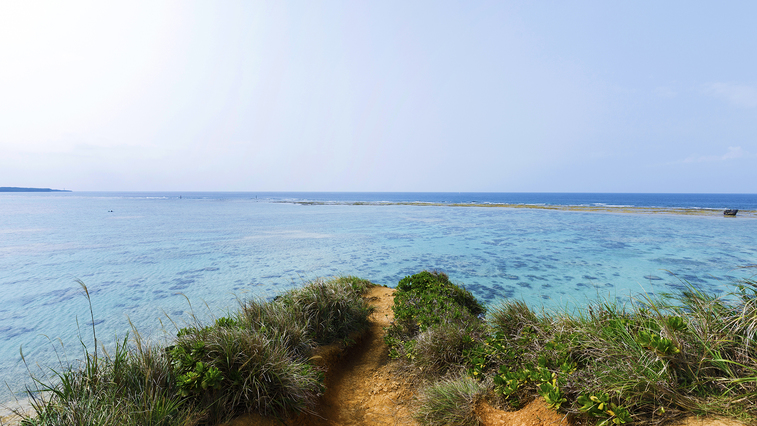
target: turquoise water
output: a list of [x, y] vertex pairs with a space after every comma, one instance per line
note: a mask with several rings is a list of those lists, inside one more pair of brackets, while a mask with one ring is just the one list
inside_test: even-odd
[[[129, 320], [148, 338], [159, 339], [174, 332], [172, 321], [180, 325], [194, 314], [204, 320], [236, 307], [238, 299], [271, 297], [306, 280], [337, 275], [355, 275], [393, 287], [401, 277], [431, 268], [443, 271], [490, 305], [508, 298], [519, 298], [534, 306], [559, 307], [583, 302], [598, 295], [627, 300], [629, 294], [669, 292], [681, 288], [683, 280], [715, 293], [729, 289], [733, 279], [752, 275], [739, 267], [757, 263], [757, 219], [740, 217], [596, 213], [502, 208], [366, 204], [305, 205], [275, 201], [307, 198], [285, 194], [205, 194], [69, 194], [0, 194], [0, 288], [5, 299], [0, 306], [0, 377], [16, 392], [23, 389], [26, 373], [18, 351], [22, 347], [28, 363], [55, 367], [59, 354], [69, 361], [80, 356], [77, 319], [84, 343], [91, 343], [90, 311], [77, 279], [88, 285], [92, 300], [98, 337], [107, 345], [130, 330]], [[370, 201], [402, 201], [383, 194]]]

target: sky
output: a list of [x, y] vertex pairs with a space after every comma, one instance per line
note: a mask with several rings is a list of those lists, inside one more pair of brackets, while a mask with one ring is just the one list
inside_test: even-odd
[[31, 2], [11, 0], [0, 2], [0, 186], [48, 187], [78, 191], [339, 191], [638, 192], [757, 193], [757, 2], [651, 1], [238, 1]]

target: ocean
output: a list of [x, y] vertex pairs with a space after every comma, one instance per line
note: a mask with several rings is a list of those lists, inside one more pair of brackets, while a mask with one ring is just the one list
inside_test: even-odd
[[[240, 301], [252, 298], [270, 299], [285, 290], [320, 277], [354, 275], [391, 287], [405, 276], [427, 269], [443, 271], [489, 306], [516, 298], [538, 309], [570, 309], [598, 297], [628, 301], [642, 293], [651, 294], [679, 291], [689, 285], [717, 294], [730, 290], [736, 280], [753, 276], [757, 259], [757, 194], [386, 193], [73, 193], [0, 193], [0, 288], [4, 298], [0, 308], [0, 376], [10, 389], [0, 399], [19, 395], [29, 383], [27, 366], [37, 375], [81, 357], [81, 341], [92, 347], [90, 308], [78, 280], [88, 286], [97, 336], [106, 348], [135, 328], [147, 339], [158, 340], [172, 336], [178, 327], [196, 318], [206, 321], [236, 308]], [[737, 217], [723, 217], [724, 208], [740, 208]]]

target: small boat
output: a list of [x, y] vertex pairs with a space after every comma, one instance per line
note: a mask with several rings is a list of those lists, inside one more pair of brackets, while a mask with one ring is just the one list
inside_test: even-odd
[[727, 209], [722, 213], [726, 216], [736, 216], [737, 212], [738, 214], [738, 209]]

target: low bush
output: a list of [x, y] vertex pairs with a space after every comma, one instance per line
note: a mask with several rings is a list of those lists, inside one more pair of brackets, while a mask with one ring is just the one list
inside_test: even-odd
[[417, 408], [413, 417], [422, 425], [450, 425], [475, 426], [479, 424], [475, 412], [476, 403], [487, 393], [487, 386], [470, 377], [463, 376], [440, 380], [422, 389], [419, 395]]
[[468, 366], [468, 354], [481, 338], [484, 331], [483, 323], [476, 321], [466, 324], [461, 324], [450, 322], [445, 322], [431, 326], [416, 336], [414, 348], [414, 362], [424, 368], [425, 373], [443, 374], [449, 371], [454, 371]]
[[260, 300], [252, 300], [245, 303], [237, 315], [235, 323], [239, 328], [263, 334], [281, 343], [295, 358], [306, 358], [316, 345], [308, 328], [308, 323], [305, 319], [301, 306], [278, 303], [278, 299], [272, 303]]
[[454, 366], [461, 363], [465, 351], [471, 348], [480, 337], [483, 323], [481, 317], [485, 310], [470, 292], [450, 282], [448, 276], [439, 272], [424, 271], [404, 278], [398, 284], [393, 306], [394, 320], [385, 337], [392, 358], [403, 358], [421, 367], [426, 367], [435, 372], [444, 373]]
[[305, 361], [295, 358], [281, 340], [266, 335], [259, 331], [251, 331], [233, 327], [210, 327], [188, 332], [179, 337], [175, 345], [167, 349], [177, 375], [177, 382], [180, 394], [193, 399], [198, 406], [207, 407], [209, 418], [214, 422], [226, 420], [231, 416], [247, 412], [255, 412], [265, 415], [281, 414], [296, 411], [306, 411], [312, 408], [323, 389], [317, 371]]
[[372, 311], [369, 305], [362, 299], [362, 295], [366, 290], [369, 282], [353, 277], [343, 277], [329, 281], [317, 280], [304, 287], [291, 291], [279, 297], [274, 303], [280, 304], [297, 313], [299, 321], [306, 326], [307, 334], [316, 344], [327, 345], [346, 338], [352, 334], [365, 329], [368, 325], [368, 317]]

